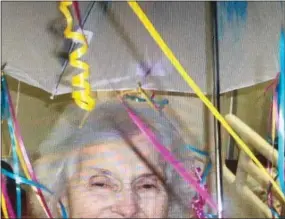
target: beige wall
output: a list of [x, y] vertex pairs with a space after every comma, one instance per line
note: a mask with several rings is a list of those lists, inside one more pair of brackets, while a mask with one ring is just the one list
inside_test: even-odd
[[[69, 95], [58, 97], [53, 100], [49, 99], [49, 94], [40, 90], [21, 83], [18, 105], [18, 118], [23, 136], [26, 146], [31, 152], [35, 152], [38, 146], [52, 126], [53, 122], [57, 119], [65, 105], [71, 101]], [[204, 131], [205, 123], [205, 110], [200, 100], [193, 95], [168, 93], [164, 92], [163, 98], [168, 98], [170, 103], [166, 111], [175, 117], [183, 127], [184, 135], [187, 139], [189, 143], [199, 146], [204, 144], [205, 135]], [[259, 133], [265, 135], [266, 131], [269, 106], [269, 95], [263, 96], [263, 93], [266, 83], [249, 88], [242, 89], [237, 92], [237, 103], [236, 114]], [[221, 97], [221, 113], [224, 115], [229, 112], [230, 98], [230, 92]], [[14, 105], [16, 106], [18, 82], [16, 80], [8, 78], [9, 84]], [[2, 148], [3, 154], [7, 154], [9, 142], [6, 123], [3, 123], [3, 143]], [[107, 100], [114, 97], [114, 93], [110, 92], [108, 93], [98, 92], [98, 102]]]

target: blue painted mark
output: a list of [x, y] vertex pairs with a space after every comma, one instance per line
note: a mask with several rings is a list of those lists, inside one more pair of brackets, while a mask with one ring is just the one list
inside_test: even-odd
[[218, 35], [219, 40], [222, 40], [224, 35], [225, 29], [226, 26], [232, 28], [234, 36], [238, 39], [238, 37], [244, 24], [246, 23], [248, 11], [248, 3], [245, 1], [225, 1], [223, 2], [219, 2], [217, 3], [218, 11]]

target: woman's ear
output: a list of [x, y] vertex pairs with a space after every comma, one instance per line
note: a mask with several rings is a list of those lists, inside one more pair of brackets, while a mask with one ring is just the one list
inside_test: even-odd
[[61, 196], [57, 201], [57, 214], [59, 214], [55, 216], [58, 218], [61, 218], [62, 216], [62, 212], [63, 214], [61, 207], [59, 203], [59, 199], [60, 199], [60, 200], [62, 203], [65, 209], [69, 219], [70, 217], [71, 219], [71, 215], [69, 215], [70, 213], [70, 208], [69, 210], [70, 205], [68, 195], [68, 191], [65, 191]]
[[77, 173], [79, 169], [78, 163], [79, 159], [78, 152], [77, 153], [71, 154], [61, 167], [56, 175], [56, 183], [58, 191], [57, 202], [57, 207], [58, 217], [62, 216], [62, 211], [58, 201], [60, 199], [66, 210], [67, 215], [68, 213], [68, 218], [72, 218], [71, 212], [72, 204], [71, 206], [70, 194], [69, 196], [71, 187], [70, 186], [70, 182], [74, 179], [78, 180], [77, 179], [76, 174]]

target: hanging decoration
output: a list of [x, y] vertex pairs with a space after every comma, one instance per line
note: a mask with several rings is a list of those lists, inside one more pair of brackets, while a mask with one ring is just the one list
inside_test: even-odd
[[285, 194], [285, 190], [284, 165], [285, 158], [284, 160], [285, 146], [285, 138], [284, 134], [285, 130], [285, 120], [284, 122], [285, 116], [285, 36], [284, 29], [282, 29], [281, 32], [279, 49], [280, 61], [280, 70], [279, 81], [277, 89], [278, 94], [277, 98], [278, 110], [278, 124], [276, 124], [278, 132], [277, 140], [278, 142], [278, 179], [283, 193]]
[[[69, 56], [69, 61], [71, 66], [80, 70], [82, 70], [82, 73], [72, 77], [72, 84], [74, 88], [78, 88], [81, 90], [76, 90], [72, 92], [72, 97], [77, 105], [84, 110], [91, 112], [94, 108], [96, 103], [95, 99], [91, 97], [91, 86], [89, 82], [90, 69], [89, 65], [85, 62], [78, 60], [88, 51], [88, 45], [85, 37], [83, 33], [73, 31], [73, 19], [68, 7], [72, 5], [72, 1], [61, 1], [59, 7], [60, 10], [65, 17], [66, 18], [67, 26], [64, 32], [64, 36], [68, 39], [79, 42], [83, 45], [80, 48], [73, 50]], [[78, 12], [78, 16], [80, 16]]]
[[[205, 151], [200, 150], [197, 148], [187, 144], [185, 148], [197, 154], [206, 158], [207, 158], [207, 164], [202, 173], [202, 171], [200, 167], [197, 167], [195, 170], [197, 181], [201, 186], [202, 187], [207, 191], [207, 188], [206, 181], [212, 167], [212, 163], [209, 156], [209, 153]], [[205, 214], [205, 209], [206, 203], [202, 196], [198, 195], [200, 194], [198, 193], [194, 196], [196, 197], [193, 197], [191, 205], [192, 209], [193, 209], [195, 218], [218, 218], [216, 217], [218, 216], [206, 213]]]
[[[13, 163], [13, 168], [15, 172], [14, 176], [20, 176], [20, 168], [19, 164], [20, 164], [27, 179], [34, 182], [34, 183], [38, 183], [37, 178], [35, 174], [30, 161], [20, 133], [19, 125], [17, 120], [9, 91], [7, 82], [4, 74], [2, 74], [1, 79], [1, 106], [2, 110], [1, 119], [7, 119], [8, 125], [8, 129], [10, 137], [11, 142]], [[42, 192], [38, 187], [31, 184], [34, 191], [37, 195], [37, 197], [46, 214], [50, 218], [52, 218], [52, 215]], [[18, 186], [19, 190], [16, 190], [16, 198], [17, 202], [16, 204], [17, 214], [17, 218], [21, 218], [22, 211], [21, 210], [21, 193], [20, 184], [23, 183], [19, 181], [19, 177], [15, 177], [16, 182], [16, 186]], [[4, 174], [5, 170], [1, 169], [1, 174]], [[5, 203], [10, 203], [6, 199], [4, 196]], [[12, 211], [11, 208], [8, 212]]]

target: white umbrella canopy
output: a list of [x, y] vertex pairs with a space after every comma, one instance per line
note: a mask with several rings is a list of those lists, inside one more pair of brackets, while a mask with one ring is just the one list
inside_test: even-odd
[[280, 70], [279, 63], [279, 43], [282, 24], [284, 23], [285, 13], [283, 3], [279, 2], [267, 2], [247, 2], [246, 16], [242, 16], [237, 17], [238, 9], [232, 15], [233, 22], [227, 21], [231, 10], [226, 7], [219, 7], [219, 27], [220, 25], [219, 42], [220, 56], [219, 56], [221, 76], [220, 80], [221, 86], [223, 92], [250, 86], [273, 79]]
[[[92, 32], [93, 36], [87, 53], [83, 58], [90, 66], [90, 82], [94, 91], [110, 90], [135, 89], [138, 81], [142, 80], [141, 63], [146, 63], [152, 68], [149, 76], [142, 86], [146, 89], [150, 89], [183, 92], [193, 92], [171, 65], [129, 7], [126, 2], [112, 2], [107, 15], [96, 2], [88, 19], [84, 29]], [[2, 61], [7, 63], [5, 70], [7, 74], [26, 83], [43, 89], [53, 94], [62, 68], [62, 63], [56, 54], [62, 50], [65, 41], [63, 37], [57, 37], [48, 30], [48, 25], [55, 20], [63, 17], [59, 11], [57, 2], [2, 2]], [[248, 2], [246, 21], [238, 33], [238, 40], [235, 26], [237, 22], [225, 22], [223, 30], [223, 36], [220, 40], [220, 57], [221, 91], [223, 92], [248, 86], [268, 80], [276, 76], [278, 69], [278, 43], [282, 13], [280, 2]], [[209, 42], [210, 37], [206, 36], [209, 25], [206, 21], [206, 2], [139, 2], [143, 9], [190, 75], [194, 79], [204, 92], [207, 92], [206, 79], [208, 64], [211, 60], [208, 55], [210, 51]], [[58, 95], [72, 92], [71, 76], [79, 72], [69, 66], [60, 83], [56, 93]], [[89, 2], [80, 2], [81, 14], [84, 15]], [[226, 9], [220, 8], [220, 16], [228, 17]]]
[[[92, 90], [133, 89], [137, 87], [137, 82], [141, 80], [142, 71], [138, 69], [141, 62], [147, 63], [153, 66], [152, 75], [144, 85], [144, 88], [151, 88], [160, 90], [181, 91], [188, 92], [189, 88], [178, 75], [136, 17], [126, 2], [112, 2], [110, 6], [110, 12], [112, 16], [104, 14], [102, 8], [96, 3], [89, 17], [84, 29], [94, 33], [87, 53], [83, 58], [90, 66]], [[54, 89], [62, 68], [59, 58], [54, 54], [62, 45], [63, 39], [58, 39], [47, 30], [48, 23], [62, 16], [58, 8], [58, 2], [4, 2], [2, 6], [3, 16], [2, 26], [3, 34], [3, 56], [2, 60], [8, 62], [5, 71], [11, 76], [52, 93]], [[160, 2], [141, 2], [140, 4], [182, 62], [192, 72], [196, 72], [193, 76], [200, 86], [204, 89], [206, 59], [205, 38], [205, 3], [201, 2], [188, 3], [184, 2], [177, 3], [173, 2], [166, 3]], [[57, 94], [71, 93], [71, 76], [78, 72], [69, 67], [60, 83]], [[79, 2], [82, 16], [89, 2]]]

